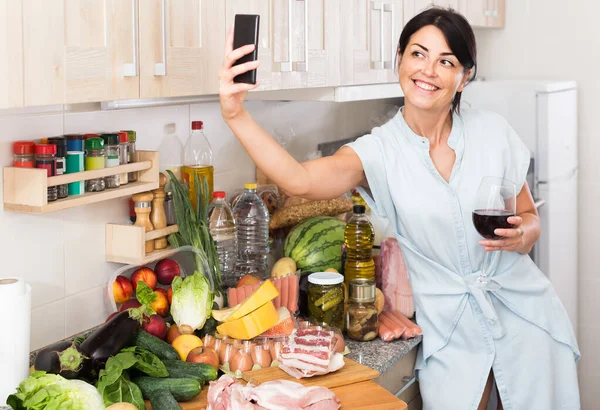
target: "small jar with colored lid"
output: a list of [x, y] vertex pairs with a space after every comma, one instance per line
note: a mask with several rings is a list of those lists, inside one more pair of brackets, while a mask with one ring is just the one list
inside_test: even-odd
[[35, 166], [34, 160], [35, 146], [34, 142], [28, 141], [18, 141], [13, 144], [13, 155], [14, 153], [13, 165], [14, 167], [29, 168], [34, 168]]
[[[57, 137], [52, 137], [48, 138], [48, 143], [56, 146], [56, 176], [65, 174], [66, 170], [67, 140], [64, 136], [59, 136]], [[59, 200], [68, 196], [68, 184], [57, 185], [57, 192]]]
[[[128, 155], [128, 163], [132, 163], [136, 162], [136, 131], [132, 130], [121, 130], [128, 133], [128, 146], [129, 150]], [[128, 182], [136, 182], [138, 177], [138, 171], [134, 172], [128, 172]]]
[[84, 135], [80, 134], [67, 134], [63, 136], [67, 139], [67, 152], [70, 151], [84, 152]]
[[[119, 135], [115, 133], [106, 133], [101, 135], [104, 141], [105, 161], [105, 166], [106, 168], [119, 166]], [[104, 177], [105, 181], [106, 188], [116, 188], [120, 187], [120, 175], [118, 174]]]
[[[102, 138], [97, 138], [93, 137], [85, 140], [86, 155], [85, 158], [85, 171], [103, 169], [105, 168], [105, 161], [104, 142]], [[94, 178], [86, 181], [86, 192], [97, 192], [105, 190], [105, 182], [104, 178]]]
[[378, 311], [375, 305], [376, 290], [374, 281], [364, 278], [360, 278], [349, 281], [349, 291], [348, 306], [346, 316], [346, 332], [348, 337], [354, 340], [361, 341], [369, 341], [375, 339], [378, 334]]
[[[119, 136], [119, 165], [124, 165], [128, 164], [129, 158], [129, 149], [128, 136], [127, 132], [121, 131], [117, 133]], [[123, 173], [119, 174], [120, 178], [120, 184], [123, 185], [128, 184], [128, 172]]]
[[[35, 157], [36, 168], [41, 168], [47, 170], [47, 176], [51, 177], [56, 175], [56, 145], [48, 144], [37, 144], [35, 148], [36, 159]], [[58, 195], [57, 186], [52, 186], [47, 188], [47, 198], [48, 202], [54, 201], [58, 199]]]
[[342, 330], [344, 325], [344, 289], [343, 284], [344, 278], [341, 274], [333, 272], [317, 272], [309, 275], [308, 280], [308, 300], [309, 320], [326, 324]]

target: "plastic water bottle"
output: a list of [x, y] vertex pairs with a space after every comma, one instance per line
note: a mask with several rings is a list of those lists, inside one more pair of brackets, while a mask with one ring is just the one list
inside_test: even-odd
[[239, 275], [251, 274], [261, 279], [267, 279], [269, 275], [267, 267], [267, 258], [270, 251], [269, 246], [269, 215], [268, 210], [262, 199], [257, 195], [257, 183], [248, 183], [244, 185], [245, 191], [240, 197], [234, 208], [234, 213], [237, 229], [238, 252], [236, 266], [236, 270]]
[[225, 199], [225, 192], [216, 190], [213, 194], [213, 201], [208, 213], [209, 229], [212, 237], [215, 242], [222, 276], [222, 281], [224, 286], [229, 287], [235, 286], [237, 279], [234, 272], [237, 253], [236, 225], [232, 210]]
[[353, 214], [346, 224], [344, 235], [345, 243], [345, 251], [344, 274], [346, 283], [349, 284], [351, 280], [356, 279], [363, 278], [371, 280], [375, 280], [375, 267], [372, 255], [372, 249], [374, 241], [374, 230], [372, 225], [365, 214], [365, 206], [361, 205], [353, 205]]

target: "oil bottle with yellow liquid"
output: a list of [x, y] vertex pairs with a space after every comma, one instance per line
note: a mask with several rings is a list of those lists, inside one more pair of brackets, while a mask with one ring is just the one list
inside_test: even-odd
[[192, 121], [191, 126], [192, 130], [188, 139], [184, 147], [184, 164], [181, 171], [183, 182], [187, 184], [192, 205], [196, 208], [196, 179], [202, 188], [203, 177], [205, 177], [208, 185], [208, 192], [205, 193], [208, 198], [212, 198], [214, 183], [213, 153], [210, 144], [203, 131], [203, 121]]
[[372, 254], [372, 249], [374, 241], [374, 229], [372, 225], [365, 214], [365, 205], [353, 205], [353, 214], [346, 224], [344, 235], [345, 248], [344, 275], [346, 284], [355, 279], [363, 278], [371, 280], [375, 280], [375, 266]]

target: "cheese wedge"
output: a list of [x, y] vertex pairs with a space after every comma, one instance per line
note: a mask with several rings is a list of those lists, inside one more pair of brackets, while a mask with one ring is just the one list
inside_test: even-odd
[[270, 280], [267, 280], [243, 302], [230, 308], [216, 311], [213, 311], [213, 316], [217, 321], [226, 322], [239, 319], [258, 309], [265, 304], [275, 299], [279, 294], [279, 292]]
[[243, 340], [251, 339], [261, 334], [271, 328], [278, 322], [279, 318], [277, 311], [270, 300], [257, 309], [239, 319], [228, 321], [216, 327], [219, 334], [228, 336], [236, 339]]

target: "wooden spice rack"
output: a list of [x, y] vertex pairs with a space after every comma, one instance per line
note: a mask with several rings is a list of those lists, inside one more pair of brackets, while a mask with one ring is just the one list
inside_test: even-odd
[[172, 248], [157, 250], [148, 254], [145, 253], [145, 242], [151, 240], [170, 235], [172, 233], [178, 232], [178, 225], [173, 225], [160, 229], [146, 232], [143, 226], [111, 224], [106, 224], [106, 261], [126, 264], [139, 265], [144, 265], [170, 256], [177, 250]]
[[[46, 169], [10, 167], [3, 167], [3, 190], [4, 210], [25, 213], [42, 214], [117, 198], [128, 197], [136, 193], [153, 190], [159, 187], [159, 162], [158, 151], [137, 151], [137, 162], [98, 170], [87, 171], [51, 177], [47, 177]], [[139, 172], [137, 181], [129, 183], [118, 188], [109, 189], [99, 192], [87, 192], [81, 195], [71, 196], [51, 202], [47, 202], [47, 188], [54, 186], [135, 171]]]

